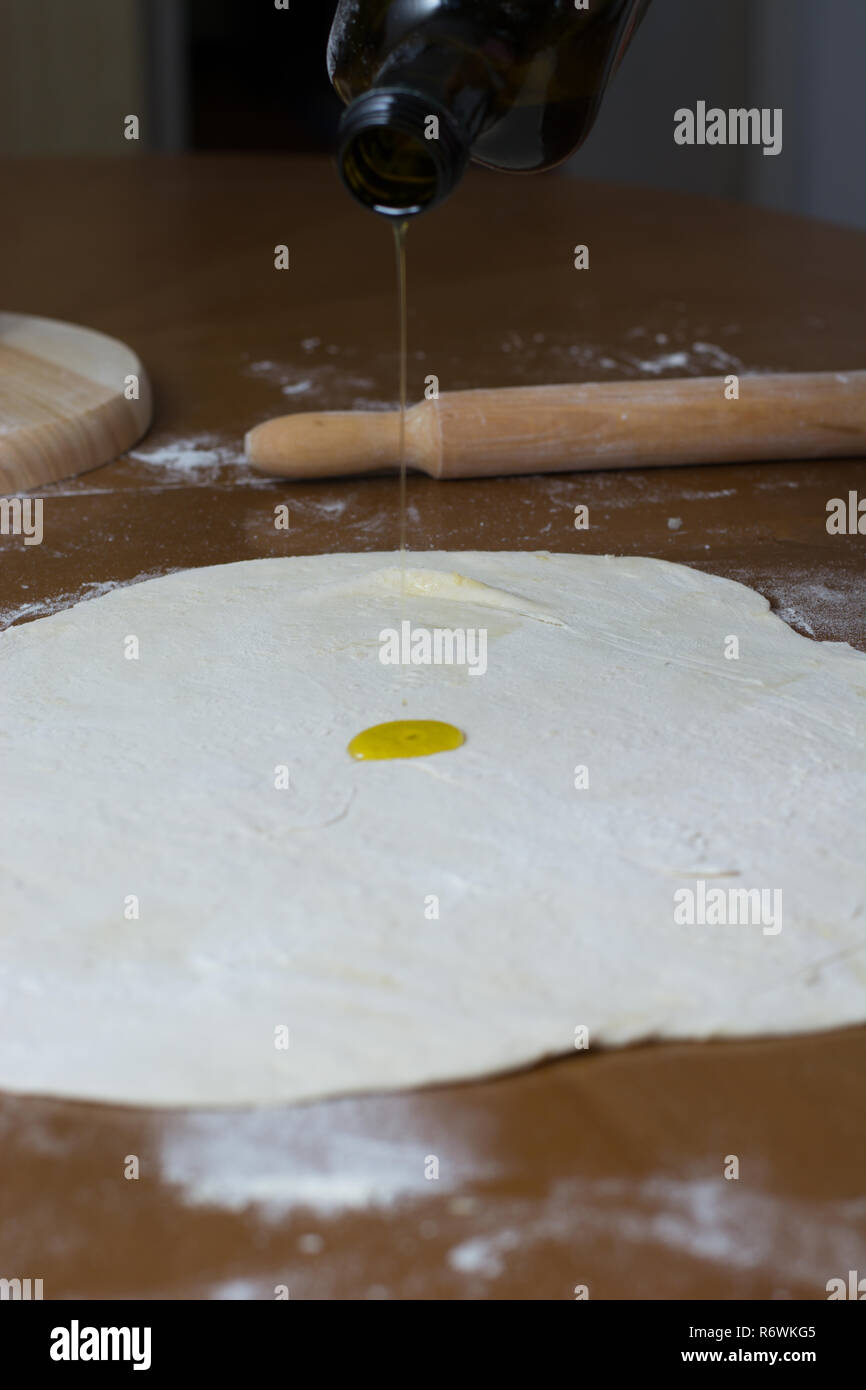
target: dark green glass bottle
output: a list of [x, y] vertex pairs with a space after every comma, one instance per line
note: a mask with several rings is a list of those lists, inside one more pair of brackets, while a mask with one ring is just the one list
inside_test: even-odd
[[328, 46], [328, 71], [334, 86], [347, 105], [340, 125], [338, 163], [343, 180], [357, 200], [383, 214], [404, 218], [428, 209], [452, 192], [470, 159], [496, 169], [526, 172], [547, 169], [568, 157], [589, 134], [609, 81], [651, 0], [587, 0], [583, 9], [573, 0], [340, 0]]

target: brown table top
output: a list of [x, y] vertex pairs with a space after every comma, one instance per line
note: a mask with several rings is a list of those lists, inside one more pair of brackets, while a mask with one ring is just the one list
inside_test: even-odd
[[[775, 1041], [658, 1045], [573, 1056], [503, 1078], [268, 1111], [156, 1112], [16, 1097], [0, 1098], [0, 1276], [43, 1277], [45, 1296], [273, 1298], [276, 1284], [300, 1298], [572, 1298], [579, 1283], [595, 1298], [824, 1298], [827, 1279], [866, 1267], [862, 1077], [866, 1028]], [[44, 489], [44, 544], [1, 536], [3, 621], [25, 621], [122, 582], [175, 569], [264, 556], [394, 548], [398, 539], [395, 482], [387, 478], [287, 485], [251, 475], [239, 456], [245, 429], [285, 410], [393, 404], [396, 393], [396, 317], [392, 243], [385, 226], [350, 203], [326, 162], [304, 158], [133, 158], [101, 161], [2, 161], [5, 215], [0, 221], [3, 309], [71, 320], [122, 337], [143, 357], [157, 393], [154, 429], [131, 458]], [[546, 177], [527, 180], [476, 172], [450, 203], [413, 226], [409, 237], [410, 397], [420, 397], [429, 372], [443, 388], [758, 370], [841, 370], [865, 366], [866, 235], [717, 201]], [[409, 479], [411, 548], [540, 549], [657, 555], [752, 584], [800, 632], [865, 648], [863, 537], [826, 534], [827, 499], [866, 489], [866, 460], [559, 475], [442, 483]], [[288, 501], [293, 529], [274, 530], [273, 507]], [[590, 246], [591, 270], [573, 270], [574, 244]], [[424, 1180], [424, 1155], [440, 1157], [440, 1181]], [[574, 530], [575, 503], [589, 505], [590, 530]], [[274, 270], [274, 246], [289, 245], [291, 269]], [[740, 1181], [722, 1178], [728, 1154], [740, 1156]], [[140, 1180], [123, 1178], [129, 1154], [141, 1158]]]

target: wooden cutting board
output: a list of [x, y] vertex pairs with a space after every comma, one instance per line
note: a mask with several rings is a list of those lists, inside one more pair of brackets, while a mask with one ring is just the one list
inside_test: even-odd
[[98, 332], [69, 323], [12, 313], [0, 313], [0, 491], [9, 493], [28, 490], [51, 481], [81, 473], [112, 460], [136, 443], [148, 429], [152, 415], [151, 387], [138, 356], [124, 343]]

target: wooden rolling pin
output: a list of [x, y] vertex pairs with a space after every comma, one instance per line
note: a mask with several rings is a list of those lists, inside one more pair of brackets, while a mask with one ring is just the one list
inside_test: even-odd
[[[725, 399], [725, 377], [672, 379], [459, 391], [415, 405], [406, 412], [406, 465], [438, 478], [861, 455], [866, 454], [866, 370], [822, 373], [747, 375], [739, 378], [739, 399]], [[263, 422], [246, 434], [246, 457], [260, 470], [293, 478], [320, 478], [393, 469], [399, 466], [399, 412], [355, 411], [288, 415]]]

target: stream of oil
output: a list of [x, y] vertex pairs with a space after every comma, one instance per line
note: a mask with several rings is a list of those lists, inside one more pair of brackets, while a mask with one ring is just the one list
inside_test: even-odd
[[406, 265], [406, 239], [409, 221], [405, 219], [394, 223], [399, 323], [399, 398], [400, 403], [399, 426], [399, 535], [401, 582], [401, 615], [405, 606], [407, 509], [406, 488], [406, 417], [407, 395], [407, 292]]
[[[453, 725], [436, 720], [399, 720], [365, 729], [351, 740], [347, 750], [353, 758], [362, 761], [417, 757], [455, 749], [464, 742], [464, 734]], [[406, 471], [407, 337], [406, 237], [409, 220], [402, 220], [394, 223], [399, 323], [399, 504], [400, 598], [401, 625], [405, 617], [406, 599], [407, 503]]]

